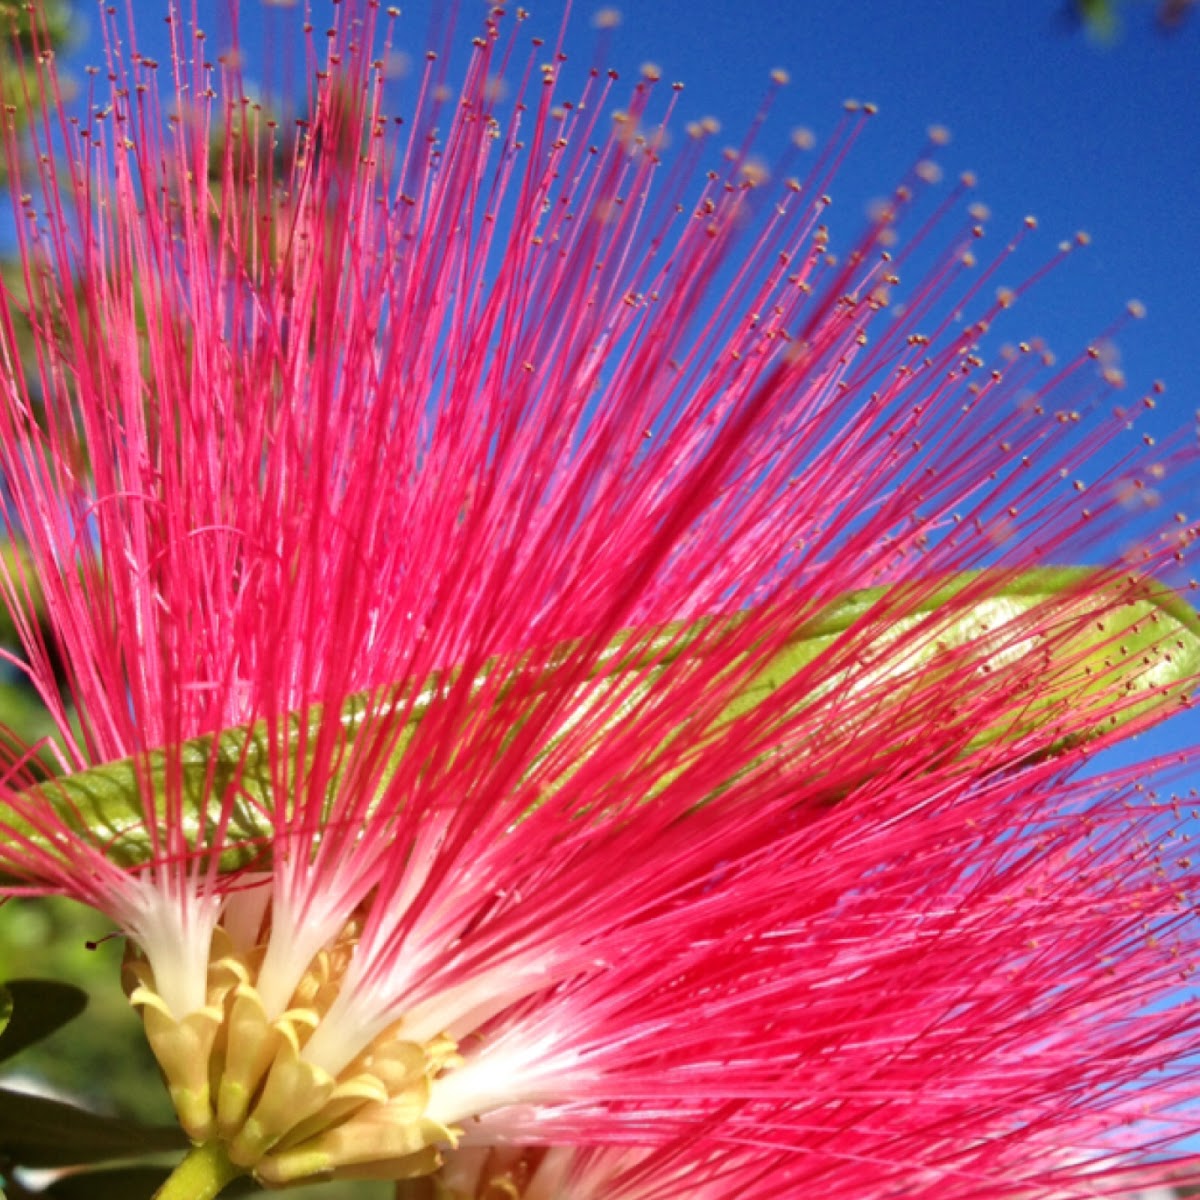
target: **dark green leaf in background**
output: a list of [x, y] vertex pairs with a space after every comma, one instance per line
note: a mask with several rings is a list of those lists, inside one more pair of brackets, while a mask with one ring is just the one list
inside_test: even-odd
[[186, 1136], [179, 1128], [144, 1126], [130, 1121], [98, 1115], [65, 1103], [32, 1095], [0, 1089], [0, 1155], [24, 1167], [58, 1167], [142, 1156], [151, 1153], [184, 1149], [189, 1145]]
[[10, 1058], [27, 1047], [47, 1037], [79, 1015], [87, 1005], [87, 993], [72, 985], [51, 980], [19, 979], [8, 981], [0, 990], [0, 1061]]

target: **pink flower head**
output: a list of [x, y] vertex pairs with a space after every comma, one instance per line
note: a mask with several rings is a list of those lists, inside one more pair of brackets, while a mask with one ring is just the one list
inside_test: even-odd
[[[326, 43], [310, 35], [311, 103], [293, 133], [248, 97], [237, 71], [176, 20], [169, 69], [109, 29], [110, 95], [84, 122], [45, 111], [30, 166], [9, 136], [8, 166], [30, 199], [18, 219], [28, 301], [0, 296], [0, 447], [8, 525], [30, 554], [4, 576], [29, 675], [57, 720], [55, 781], [15, 754], [0, 799], [0, 862], [14, 892], [66, 892], [108, 913], [131, 939], [130, 991], [188, 1134], [271, 1185], [323, 1174], [401, 1179], [431, 1173], [450, 1152], [446, 1187], [485, 1187], [497, 1155], [572, 1200], [709, 1194], [822, 1186], [854, 1195], [1010, 1196], [1173, 1147], [1190, 1126], [1200, 1014], [1178, 995], [1196, 948], [1180, 814], [1143, 785], [1149, 768], [1081, 775], [1095, 749], [1186, 707], [1200, 664], [1200, 620], [1168, 586], [1197, 531], [1148, 501], [1195, 478], [1188, 448], [1126, 454], [1119, 441], [1133, 419], [1089, 354], [1057, 365], [1034, 344], [997, 356], [988, 333], [1021, 288], [991, 293], [1026, 232], [981, 263], [979, 221], [960, 186], [923, 218], [933, 145], [851, 242], [825, 226], [826, 188], [871, 113], [854, 107], [806, 171], [773, 180], [744, 147], [720, 159], [701, 124], [678, 152], [665, 147], [676, 95], [649, 71], [630, 88], [598, 70], [568, 84], [545, 47], [522, 59], [522, 16], [488, 15], [456, 87], [445, 54], [427, 59], [416, 108], [395, 126], [382, 73], [394, 30], [372, 5], [339, 4]], [[37, 337], [37, 370], [19, 367], [15, 329], [24, 318]], [[35, 586], [49, 611], [50, 644], [28, 615]]]

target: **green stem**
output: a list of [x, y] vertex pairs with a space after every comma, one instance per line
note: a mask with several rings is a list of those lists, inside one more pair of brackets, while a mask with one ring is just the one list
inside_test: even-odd
[[213, 1200], [228, 1184], [246, 1172], [231, 1161], [223, 1144], [214, 1141], [192, 1149], [155, 1194], [154, 1200]]

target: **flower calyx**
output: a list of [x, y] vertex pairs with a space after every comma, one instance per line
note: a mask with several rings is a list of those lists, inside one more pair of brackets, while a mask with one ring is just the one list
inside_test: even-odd
[[305, 1046], [337, 997], [356, 933], [351, 929], [314, 959], [282, 1014], [271, 1016], [257, 986], [265, 946], [240, 951], [221, 927], [212, 940], [205, 1006], [180, 1018], [172, 1013], [157, 990], [151, 965], [142, 958], [127, 959], [126, 972], [130, 1001], [140, 1011], [149, 1042], [165, 1078], [181, 1125], [196, 1144], [221, 1143], [230, 1160], [265, 1186], [280, 1187], [313, 1177], [403, 1180], [429, 1174], [441, 1164], [441, 1148], [456, 1144], [459, 1133], [425, 1116], [432, 1080], [460, 1062], [455, 1041], [442, 1035], [424, 1043], [406, 1039], [400, 1022], [384, 1031], [336, 1076], [305, 1057]]

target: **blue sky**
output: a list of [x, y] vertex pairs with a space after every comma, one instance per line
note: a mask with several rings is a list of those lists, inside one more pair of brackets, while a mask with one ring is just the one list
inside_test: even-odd
[[1132, 386], [1159, 376], [1168, 381], [1171, 410], [1185, 420], [1200, 406], [1200, 310], [1191, 303], [1200, 260], [1200, 19], [1172, 38], [1157, 32], [1146, 3], [1128, 3], [1122, 39], [1102, 48], [1065, 22], [1059, 0], [860, 0], [836, 4], [791, 0], [629, 0], [613, 49], [629, 63], [650, 56], [688, 84], [685, 107], [714, 112], [733, 130], [750, 120], [771, 67], [789, 68], [793, 81], [777, 109], [782, 126], [802, 122], [819, 132], [830, 129], [845, 97], [876, 101], [881, 113], [840, 180], [834, 196], [858, 205], [886, 188], [908, 164], [929, 122], [945, 123], [955, 138], [942, 157], [949, 168], [975, 170], [998, 231], [1036, 213], [1047, 254], [1059, 238], [1083, 227], [1095, 241], [1030, 309], [1029, 322], [1064, 350], [1094, 335], [1131, 296], [1145, 301], [1150, 314], [1123, 346]]

